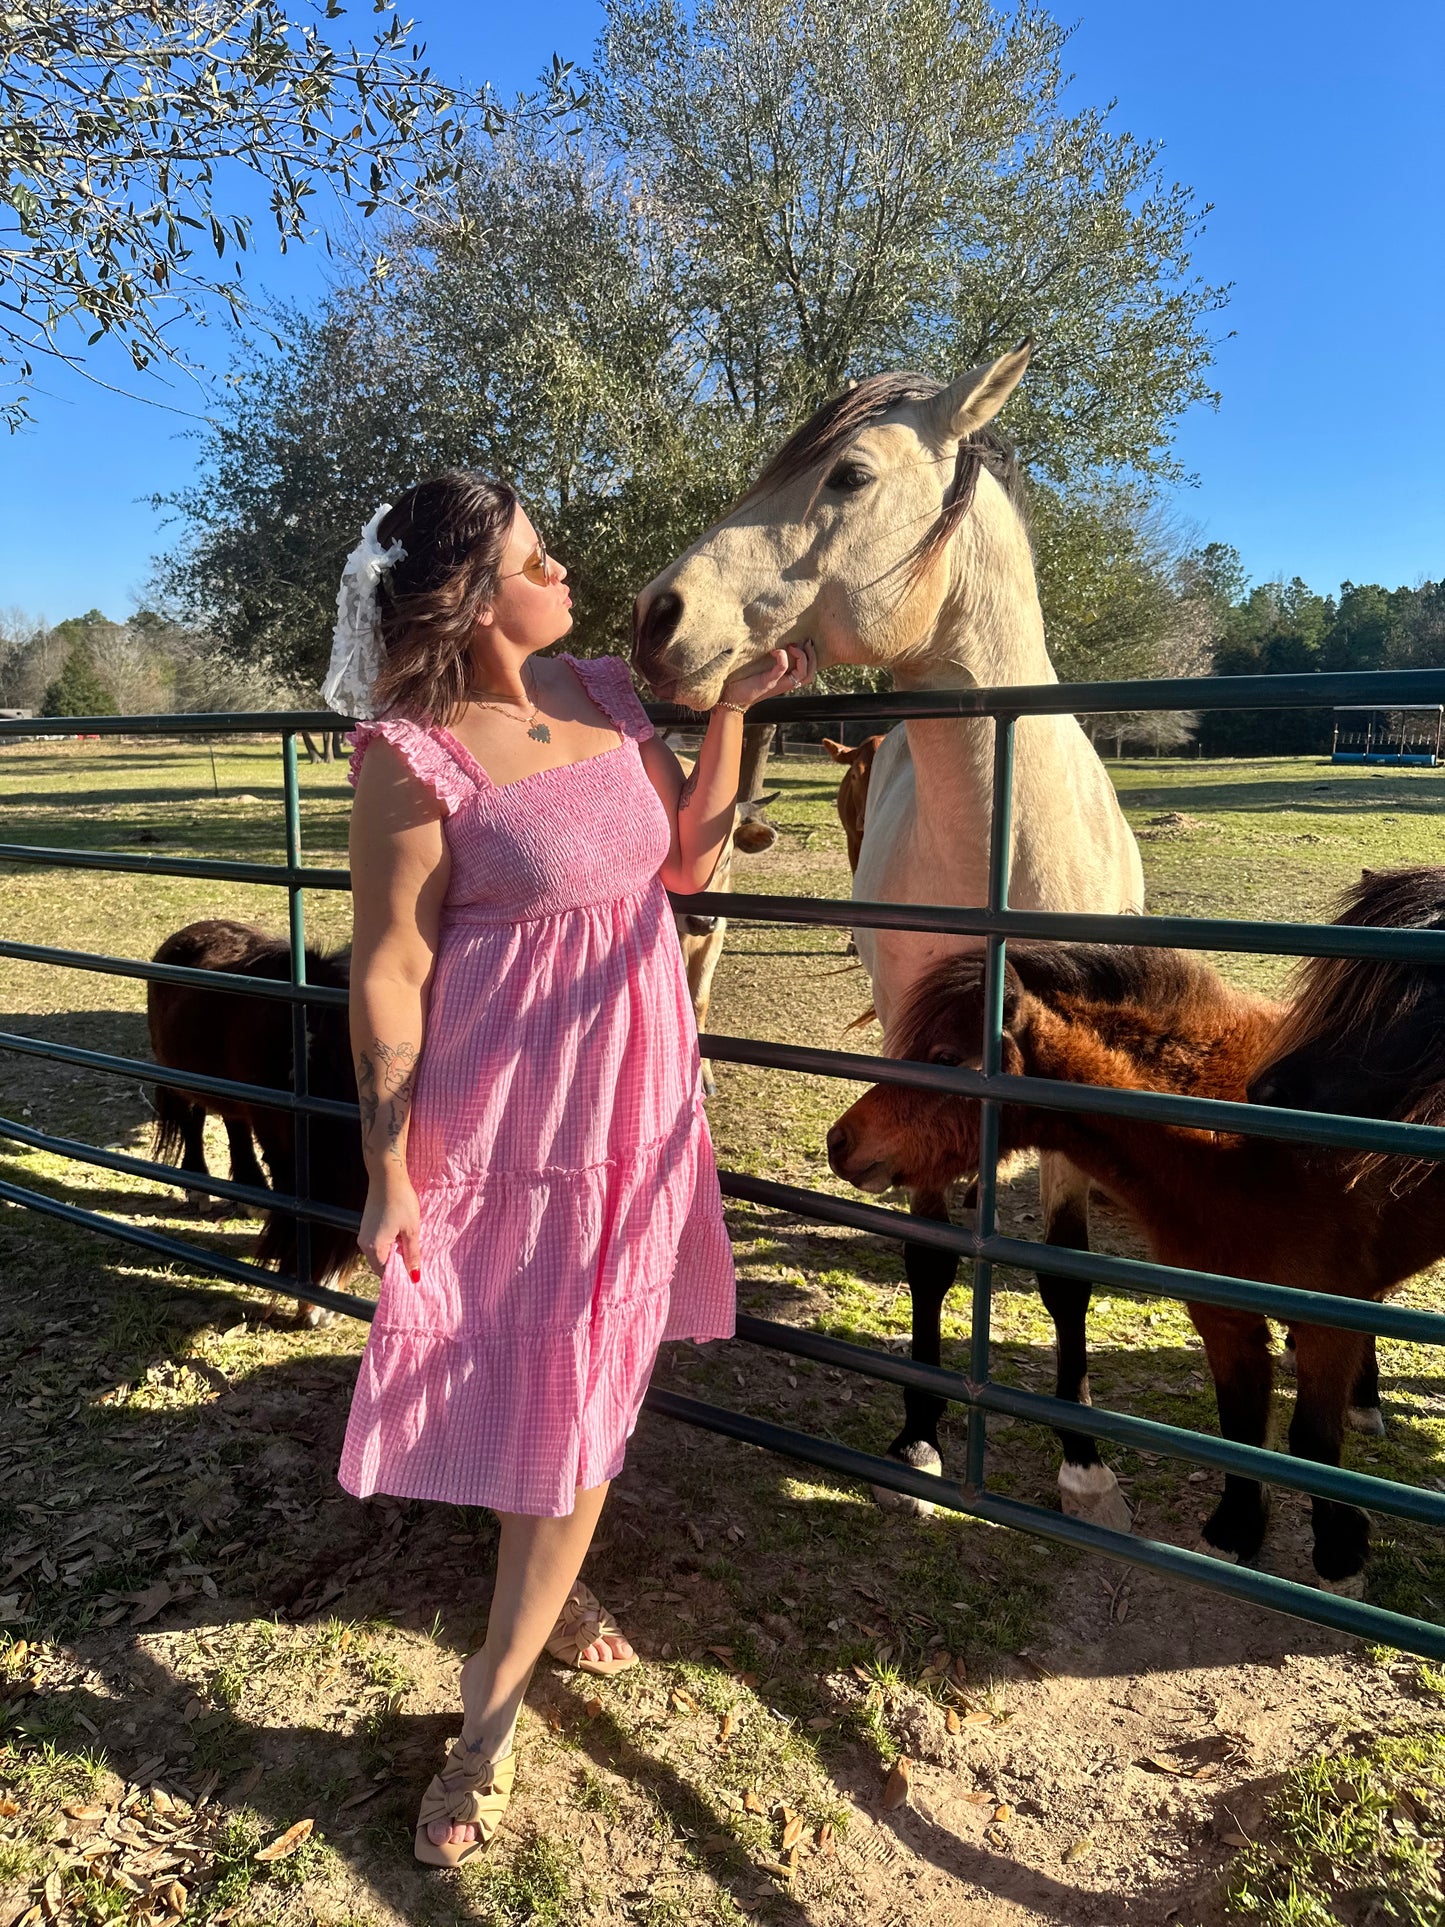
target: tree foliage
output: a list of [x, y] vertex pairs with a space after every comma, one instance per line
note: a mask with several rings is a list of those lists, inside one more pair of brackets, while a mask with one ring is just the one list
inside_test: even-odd
[[[1074, 564], [1053, 564], [1050, 543], [1120, 545], [1119, 471], [1140, 481], [1172, 473], [1169, 442], [1179, 412], [1208, 395], [1208, 316], [1221, 297], [1192, 278], [1187, 249], [1196, 218], [1188, 193], [1162, 178], [1153, 148], [1061, 104], [1063, 31], [1037, 8], [995, 9], [982, 0], [712, 0], [688, 17], [660, 0], [609, 0], [603, 36], [569, 118], [526, 103], [465, 147], [445, 221], [395, 222], [387, 232], [384, 282], [345, 281], [318, 311], [284, 317], [281, 348], [244, 348], [193, 487], [172, 498], [184, 528], [160, 575], [167, 597], [242, 652], [316, 679], [326, 661], [341, 562], [377, 503], [450, 462], [508, 474], [571, 569], [581, 649], [622, 646], [635, 590], [727, 505], [763, 457], [826, 392], [877, 367], [920, 364], [945, 377], [1033, 331], [1041, 350], [1008, 419], [1047, 495], [1037, 530], [1045, 580], [1062, 584]], [[1112, 567], [1114, 630], [1125, 631], [1123, 561]], [[1077, 630], [1078, 595], [1054, 599]]]
[[28, 418], [25, 386], [42, 357], [83, 363], [84, 351], [109, 335], [121, 341], [136, 369], [185, 359], [172, 334], [176, 319], [219, 305], [234, 316], [248, 305], [239, 260], [253, 242], [251, 218], [230, 205], [244, 180], [265, 194], [281, 249], [315, 234], [320, 190], [366, 214], [404, 197], [421, 208], [452, 178], [467, 115], [426, 66], [392, 0], [374, 0], [370, 36], [350, 40], [331, 29], [345, 14], [338, 0], [297, 6], [271, 0], [13, 0], [0, 14], [0, 356], [10, 392], [1, 412], [13, 429]]
[[[1338, 598], [1317, 595], [1299, 577], [1243, 589], [1226, 613], [1212, 665], [1217, 675], [1287, 674], [1445, 667], [1445, 580], [1389, 590], [1380, 585], [1343, 583]], [[1331, 710], [1214, 712], [1205, 716], [1199, 736], [1206, 754], [1277, 754], [1325, 753], [1330, 747], [1333, 725]]]
[[40, 713], [47, 717], [80, 717], [117, 714], [117, 704], [113, 693], [101, 677], [85, 643], [78, 643], [72, 647], [60, 674], [45, 691]]

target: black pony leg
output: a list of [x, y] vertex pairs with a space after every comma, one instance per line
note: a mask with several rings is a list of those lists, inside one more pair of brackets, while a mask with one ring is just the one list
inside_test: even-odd
[[231, 1180], [264, 1191], [270, 1188], [267, 1177], [257, 1157], [251, 1130], [248, 1124], [232, 1119], [226, 1119], [225, 1125], [230, 1157]]
[[[1059, 1474], [1061, 1509], [1067, 1514], [1125, 1533], [1132, 1529], [1132, 1516], [1112, 1470], [1104, 1464], [1093, 1436], [1061, 1428], [1058, 1434], [1065, 1458]], [[1041, 1299], [1054, 1324], [1056, 1339], [1056, 1397], [1081, 1405], [1090, 1403], [1086, 1322], [1092, 1291], [1088, 1283], [1040, 1271], [1036, 1276]], [[1087, 1181], [1061, 1158], [1044, 1155], [1040, 1175], [1045, 1242], [1062, 1248], [1088, 1250]]]
[[[1347, 1403], [1361, 1376], [1366, 1348], [1363, 1334], [1302, 1325], [1297, 1328], [1298, 1392], [1289, 1437], [1291, 1454], [1329, 1465], [1339, 1465]], [[1352, 1505], [1316, 1497], [1311, 1501], [1314, 1536], [1313, 1563], [1321, 1584], [1329, 1590], [1357, 1598], [1363, 1594], [1363, 1569], [1369, 1553], [1369, 1523], [1365, 1513]]]
[[1375, 1335], [1370, 1334], [1365, 1336], [1365, 1355], [1347, 1406], [1346, 1422], [1350, 1429], [1370, 1435], [1385, 1436], [1386, 1428], [1380, 1406], [1378, 1361]]
[[[913, 1360], [930, 1365], [941, 1365], [941, 1311], [947, 1295], [957, 1277], [959, 1254], [931, 1246], [904, 1242], [903, 1258], [911, 1296]], [[904, 1426], [888, 1448], [888, 1456], [935, 1475], [943, 1469], [937, 1429], [948, 1402], [912, 1387], [904, 1388]], [[930, 1503], [881, 1487], [873, 1487], [874, 1496], [884, 1508], [922, 1514], [933, 1511]], [[947, 1199], [940, 1193], [919, 1194], [910, 1198], [911, 1215], [948, 1222]]]
[[[1222, 1437], [1260, 1447], [1266, 1443], [1274, 1369], [1268, 1326], [1263, 1318], [1214, 1307], [1190, 1306], [1191, 1315], [1203, 1339], [1215, 1388]], [[1220, 1503], [1202, 1529], [1201, 1550], [1244, 1562], [1253, 1560], [1260, 1550], [1268, 1523], [1269, 1495], [1258, 1481], [1228, 1473]]]

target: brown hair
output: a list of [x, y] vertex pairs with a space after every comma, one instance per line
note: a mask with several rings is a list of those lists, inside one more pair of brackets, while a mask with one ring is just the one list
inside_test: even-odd
[[407, 490], [379, 524], [378, 540], [383, 549], [400, 540], [405, 556], [382, 575], [378, 591], [378, 612], [384, 659], [372, 693], [377, 714], [396, 710], [414, 719], [446, 724], [465, 703], [469, 681], [468, 651], [479, 619], [496, 595], [501, 554], [518, 507], [518, 496], [508, 483], [465, 470], [448, 470]]

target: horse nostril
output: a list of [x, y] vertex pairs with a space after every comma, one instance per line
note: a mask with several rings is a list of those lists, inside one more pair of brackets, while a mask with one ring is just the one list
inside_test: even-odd
[[840, 1161], [846, 1158], [849, 1148], [849, 1134], [846, 1128], [841, 1122], [837, 1122], [827, 1131], [826, 1146], [830, 1164], [834, 1171], [840, 1175]]
[[676, 632], [683, 611], [683, 598], [675, 591], [666, 589], [645, 606], [641, 595], [635, 601], [633, 616], [634, 660], [641, 673], [650, 679], [658, 665], [662, 653]]

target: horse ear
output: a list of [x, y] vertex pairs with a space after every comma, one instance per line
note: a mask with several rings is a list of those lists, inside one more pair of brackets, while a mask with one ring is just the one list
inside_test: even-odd
[[987, 424], [998, 414], [1024, 374], [1033, 349], [1032, 338], [1027, 338], [1014, 350], [957, 378], [925, 405], [925, 427], [930, 439], [943, 446], [958, 441]]

